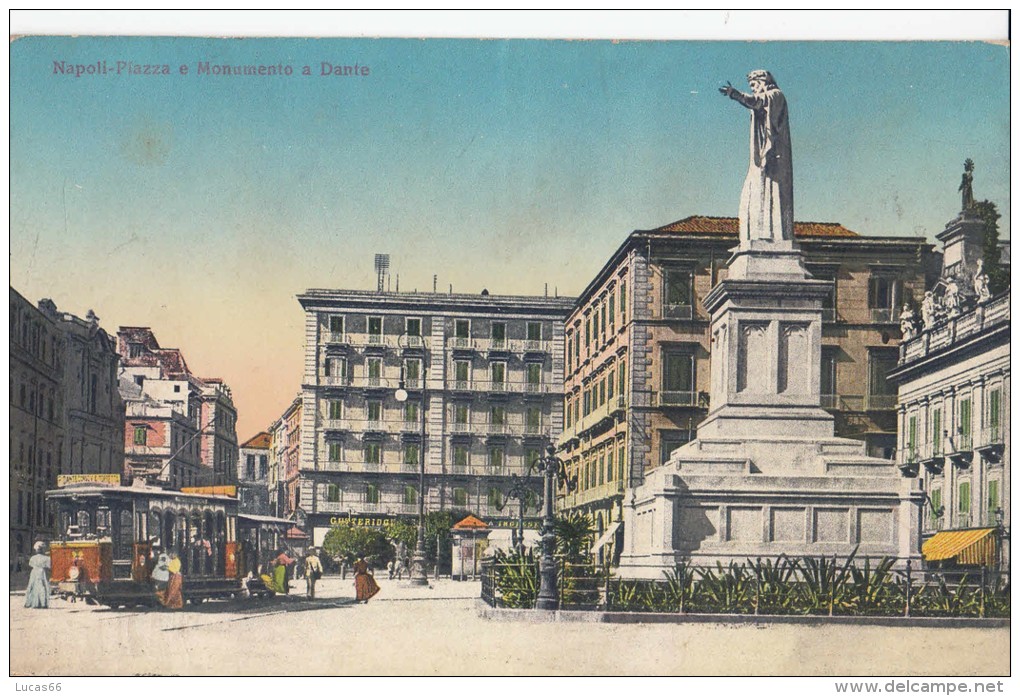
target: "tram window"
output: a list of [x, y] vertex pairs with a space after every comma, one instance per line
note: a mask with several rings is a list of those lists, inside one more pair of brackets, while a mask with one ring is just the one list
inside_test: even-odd
[[71, 514], [67, 512], [63, 512], [61, 515], [61, 522], [60, 529], [66, 534], [70, 534], [71, 531], [70, 528], [72, 525], [72, 519]]
[[126, 510], [122, 510], [120, 514], [119, 529], [119, 535], [118, 535], [120, 547], [119, 551], [121, 556], [130, 558], [132, 552], [133, 540], [133, 519], [130, 511]]
[[77, 523], [79, 530], [78, 530], [80, 534], [87, 534], [91, 532], [91, 521], [89, 513], [83, 510], [78, 512], [77, 517]]
[[97, 511], [96, 520], [96, 533], [107, 532], [111, 529], [111, 512], [107, 509], [101, 509]]
[[160, 541], [162, 536], [161, 514], [157, 511], [150, 512], [148, 527], [148, 536], [150, 540]]

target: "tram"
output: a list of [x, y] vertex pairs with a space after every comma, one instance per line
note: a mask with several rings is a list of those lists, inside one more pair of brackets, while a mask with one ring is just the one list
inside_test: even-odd
[[155, 605], [157, 601], [151, 576], [160, 552], [176, 553], [181, 563], [184, 601], [194, 603], [213, 598], [234, 597], [242, 592], [242, 568], [246, 566], [237, 538], [238, 502], [230, 487], [172, 490], [140, 485], [128, 486], [91, 483], [79, 483], [48, 491], [47, 498], [55, 508], [61, 536], [50, 544], [51, 580], [59, 593], [114, 607]]

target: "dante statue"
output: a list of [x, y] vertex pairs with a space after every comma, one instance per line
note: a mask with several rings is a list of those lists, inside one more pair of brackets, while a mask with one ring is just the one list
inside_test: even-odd
[[739, 238], [742, 247], [748, 246], [750, 241], [759, 239], [776, 241], [793, 239], [793, 191], [792, 152], [786, 99], [770, 73], [764, 70], [754, 70], [746, 76], [753, 92], [745, 95], [728, 84], [720, 88], [720, 92], [751, 110], [750, 137], [750, 164], [741, 195], [739, 218]]
[[964, 172], [959, 189], [962, 195], [962, 210], [966, 211], [974, 208], [973, 183], [974, 162], [968, 158], [964, 164]]

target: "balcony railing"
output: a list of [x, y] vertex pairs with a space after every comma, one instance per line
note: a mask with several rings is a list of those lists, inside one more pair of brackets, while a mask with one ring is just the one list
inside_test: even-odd
[[961, 315], [931, 329], [922, 331], [920, 335], [909, 341], [902, 343], [900, 347], [900, 364], [922, 358], [931, 353], [947, 347], [969, 336], [1010, 321], [1010, 299], [1008, 293], [983, 305], [979, 305], [973, 309]]
[[610, 481], [594, 487], [568, 494], [560, 498], [557, 506], [566, 509], [605, 499], [622, 494], [624, 490], [624, 481], [619, 479], [618, 480]]
[[533, 423], [531, 424], [525, 424], [524, 430], [525, 434], [532, 435], [537, 435], [544, 434], [544, 430], [541, 423]]
[[534, 352], [548, 352], [548, 346], [547, 342], [540, 340], [535, 340], [529, 339], [524, 342], [524, 350]]
[[321, 428], [325, 430], [350, 430], [350, 424], [348, 420], [340, 418], [335, 418], [323, 417], [320, 421]]
[[509, 423], [489, 423], [486, 427], [487, 434], [491, 436], [496, 435], [508, 435], [512, 433]]
[[469, 423], [458, 423], [457, 422], [449, 424], [449, 429], [451, 433], [461, 434], [470, 433], [472, 432], [472, 425]]
[[708, 396], [706, 392], [688, 391], [662, 391], [658, 393], [658, 406], [663, 407], [690, 407], [705, 408], [708, 404]]
[[548, 393], [549, 389], [549, 385], [544, 384], [540, 383], [525, 383], [524, 387], [525, 393], [530, 394], [543, 394]]
[[468, 380], [455, 380], [453, 383], [453, 389], [456, 390], [462, 391], [471, 389], [471, 382]]
[[326, 338], [326, 343], [337, 344], [344, 344], [348, 343], [345, 333], [341, 332], [329, 332]]
[[895, 409], [897, 402], [897, 398], [896, 394], [882, 395], [869, 394], [864, 396], [864, 404], [865, 410], [870, 411], [891, 410]]
[[898, 323], [898, 314], [897, 310], [890, 308], [870, 308], [870, 318], [872, 323]]
[[475, 348], [475, 340], [467, 337], [453, 337], [449, 339], [449, 347], [453, 349], [464, 350], [471, 350]]
[[689, 320], [693, 318], [693, 306], [689, 304], [663, 304], [662, 309], [662, 316], [666, 318]]
[[323, 375], [321, 378], [321, 384], [328, 386], [348, 386], [350, 383], [350, 378], [345, 375]]

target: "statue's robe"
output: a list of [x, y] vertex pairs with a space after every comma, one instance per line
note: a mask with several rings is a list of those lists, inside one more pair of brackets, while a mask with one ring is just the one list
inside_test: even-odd
[[793, 239], [793, 183], [791, 142], [786, 99], [777, 87], [770, 87], [761, 94], [734, 93], [733, 98], [751, 110], [750, 137], [750, 163], [741, 196], [739, 219], [739, 232], [741, 244], [760, 239], [774, 241]]

